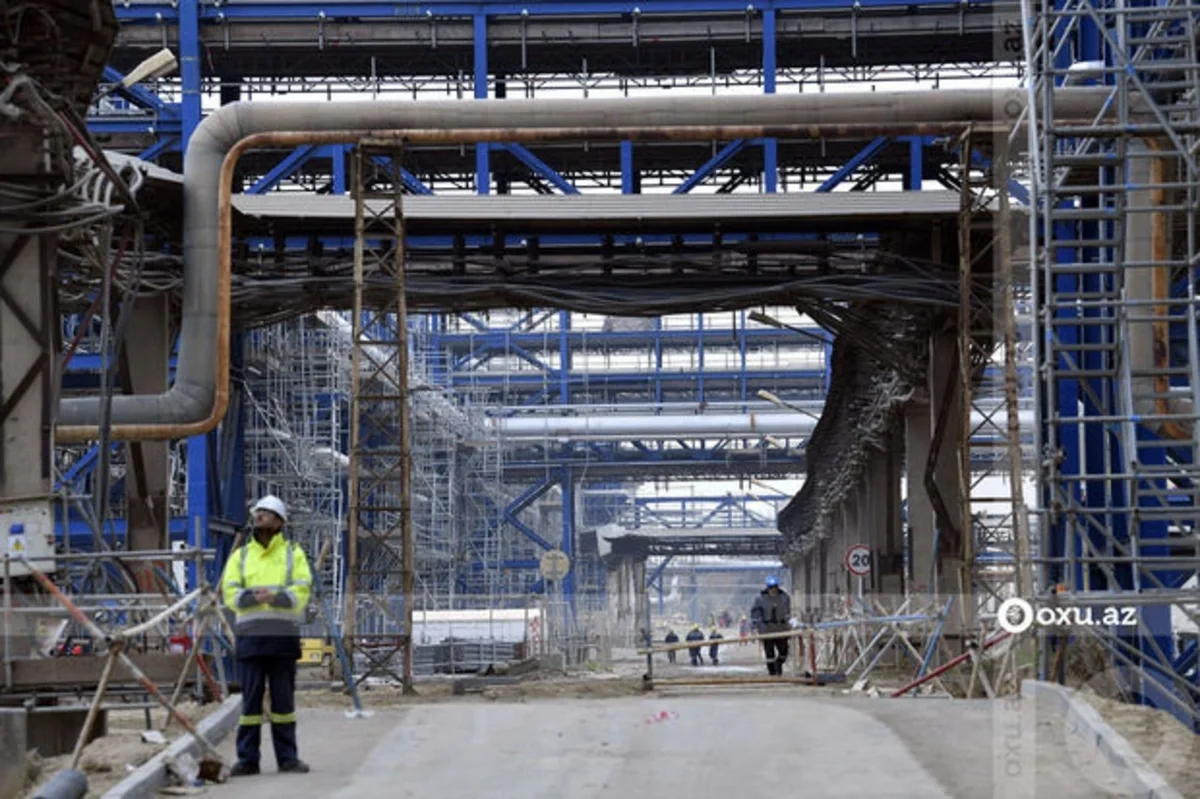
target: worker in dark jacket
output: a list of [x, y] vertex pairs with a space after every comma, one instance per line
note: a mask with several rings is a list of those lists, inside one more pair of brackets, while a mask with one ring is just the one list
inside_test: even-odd
[[709, 651], [709, 656], [713, 665], [719, 665], [718, 654], [719, 648], [719, 644], [714, 642], [721, 641], [723, 637], [718, 628], [714, 626], [711, 629], [709, 637], [710, 644]]
[[[754, 602], [751, 611], [751, 624], [755, 634], [766, 634], [784, 632], [799, 625], [791, 615], [790, 596], [780, 588], [778, 580], [775, 576], [769, 576], [766, 580], [766, 586]], [[763, 645], [769, 675], [780, 676], [789, 652], [789, 639], [785, 638], [765, 639]]]
[[[679, 638], [673, 629], [669, 629], [664, 639], [665, 644], [675, 644], [679, 642]], [[667, 655], [668, 663], [673, 664], [676, 662], [676, 650], [668, 650]]]
[[236, 738], [237, 759], [230, 776], [258, 775], [264, 693], [270, 688], [269, 718], [276, 761], [281, 772], [307, 773], [310, 769], [298, 756], [294, 695], [296, 666], [301, 654], [300, 629], [311, 594], [311, 572], [303, 550], [283, 535], [282, 529], [287, 520], [287, 507], [278, 497], [265, 496], [252, 507], [254, 534], [248, 542], [231, 553], [221, 580], [224, 603], [235, 612], [236, 651], [241, 681], [242, 707]]
[[[686, 635], [685, 640], [689, 642], [704, 642], [705, 636], [698, 623], [693, 625], [691, 629]], [[689, 647], [690, 662], [692, 666], [698, 666], [702, 665], [702, 646]]]

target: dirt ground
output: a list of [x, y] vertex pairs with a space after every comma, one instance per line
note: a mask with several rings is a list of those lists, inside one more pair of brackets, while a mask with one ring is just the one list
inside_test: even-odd
[[[88, 776], [88, 798], [99, 797], [167, 746], [142, 742], [141, 733], [146, 729], [145, 714], [143, 710], [109, 711], [107, 735], [93, 741], [85, 747], [79, 766]], [[31, 767], [22, 799], [30, 799], [39, 787], [56, 772], [69, 766], [71, 758], [70, 754], [45, 759], [35, 753], [30, 757]], [[180, 711], [194, 724], [218, 707], [220, 703], [211, 703], [202, 706], [193, 702], [184, 702], [179, 705]], [[160, 730], [166, 718], [166, 711], [154, 708], [151, 712], [152, 729]], [[164, 735], [169, 744], [180, 736], [182, 731], [177, 722], [173, 722]]]
[[1124, 703], [1102, 697], [1091, 691], [1083, 690], [1078, 695], [1097, 710], [1105, 721], [1115, 729], [1154, 770], [1184, 797], [1200, 797], [1200, 738], [1189, 730], [1168, 712], [1143, 706]]

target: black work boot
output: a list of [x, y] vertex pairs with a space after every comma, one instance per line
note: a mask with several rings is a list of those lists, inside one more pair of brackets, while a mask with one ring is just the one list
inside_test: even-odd
[[282, 773], [301, 773], [299, 774], [309, 773], [310, 768], [305, 762], [298, 760], [279, 765], [279, 771]]
[[234, 777], [258, 775], [261, 771], [258, 763], [239, 761], [231, 767], [230, 776]]

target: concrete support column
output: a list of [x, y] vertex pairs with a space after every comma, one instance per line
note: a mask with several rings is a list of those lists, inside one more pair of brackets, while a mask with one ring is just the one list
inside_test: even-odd
[[[932, 344], [930, 375], [930, 403], [935, 412], [934, 431], [941, 424], [943, 429], [934, 477], [937, 488], [954, 527], [961, 526], [960, 474], [961, 468], [960, 452], [963, 446], [962, 401], [956, 384], [959, 379], [958, 370], [954, 367], [957, 348], [957, 335], [951, 333], [937, 336]], [[938, 554], [938, 594], [943, 595], [969, 593], [970, 585], [961, 586], [961, 545], [953, 541], [949, 530], [939, 529]], [[954, 393], [954, 399], [945, 410], [944, 419], [936, 417], [948, 388]], [[961, 531], [962, 535], [970, 535], [970, 529]]]
[[[52, 487], [53, 446], [52, 435], [57, 393], [54, 382], [58, 320], [56, 301], [56, 237], [0, 234], [0, 335], [0, 498], [48, 497]], [[6, 131], [6, 145], [0, 156], [0, 176], [32, 186], [43, 170], [42, 131], [32, 128], [11, 128]]]
[[830, 583], [828, 576], [828, 554], [830, 547], [830, 538], [821, 538], [818, 543], [813, 567], [813, 571], [816, 576], [815, 592], [811, 608], [819, 612], [824, 610], [826, 606]]
[[638, 645], [643, 645], [646, 640], [637, 638], [637, 632], [644, 629], [646, 635], [651, 635], [651, 631], [645, 627], [649, 609], [649, 596], [647, 588], [647, 561], [643, 557], [632, 561], [630, 567], [634, 599], [633, 618], [632, 628]]
[[806, 611], [818, 606], [819, 592], [819, 587], [815, 578], [816, 570], [819, 566], [819, 560], [820, 546], [812, 548], [805, 554], [802, 564], [804, 587], [801, 607]]
[[823, 546], [821, 566], [822, 583], [821, 588], [820, 607], [826, 611], [831, 607], [833, 596], [837, 593], [839, 582], [838, 566], [835, 553], [843, 548], [846, 537], [846, 515], [843, 507], [839, 507], [833, 514], [830, 536], [822, 541]]
[[887, 502], [886, 489], [886, 462], [887, 452], [873, 453], [863, 474], [863, 485], [858, 498], [860, 518], [863, 519], [859, 543], [866, 545], [872, 553], [871, 575], [864, 583], [864, 592], [876, 594], [879, 592], [879, 579], [882, 557], [886, 547]]
[[[164, 549], [168, 547], [168, 512], [167, 493], [170, 470], [169, 441], [135, 442], [126, 446], [127, 477], [126, 481], [127, 503], [128, 547], [132, 550]], [[157, 394], [168, 388], [171, 343], [169, 304], [164, 296], [139, 299], [132, 310], [126, 340], [136, 344], [136, 356], [123, 355], [122, 370], [128, 369], [128, 378], [133, 394]], [[146, 562], [134, 565], [140, 591], [153, 592], [158, 590], [154, 576], [154, 564]]]
[[884, 495], [880, 504], [883, 512], [880, 555], [877, 559], [877, 592], [889, 597], [900, 597], [903, 593], [903, 566], [901, 496], [901, 479], [903, 452], [903, 432], [898, 429], [891, 439], [881, 467], [881, 484]]
[[845, 507], [845, 533], [840, 547], [832, 553], [831, 565], [838, 575], [840, 592], [844, 598], [857, 593], [858, 578], [853, 578], [845, 567], [845, 557], [849, 547], [863, 541], [865, 516], [860, 505], [862, 493], [861, 489], [848, 498]]
[[909, 538], [909, 568], [908, 593], [924, 593], [929, 590], [933, 560], [934, 524], [934, 513], [932, 504], [924, 484], [924, 476], [932, 441], [932, 416], [928, 401], [913, 401], [907, 407], [905, 413], [905, 474], [907, 505], [907, 523]]

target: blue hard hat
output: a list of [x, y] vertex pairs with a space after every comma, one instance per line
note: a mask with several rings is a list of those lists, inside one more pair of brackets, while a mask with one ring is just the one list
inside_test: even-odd
[[767, 588], [779, 586], [779, 582], [776, 576], [772, 575], [767, 577], [765, 583]]

